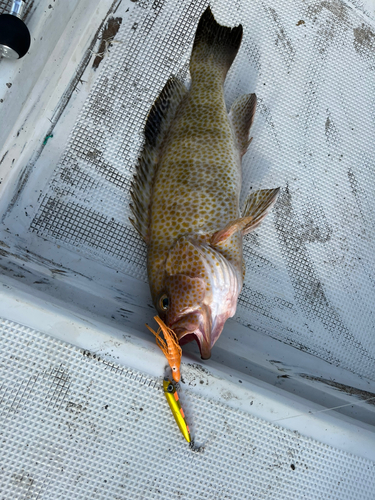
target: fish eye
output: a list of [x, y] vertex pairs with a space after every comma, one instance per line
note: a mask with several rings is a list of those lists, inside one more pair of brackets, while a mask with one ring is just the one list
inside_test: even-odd
[[178, 369], [175, 367], [173, 367], [172, 370], [175, 371]]
[[165, 311], [168, 310], [170, 304], [168, 296], [165, 294], [160, 297], [159, 302], [160, 308]]
[[175, 387], [171, 384], [169, 384], [167, 388], [167, 391], [171, 393], [173, 392], [174, 388]]

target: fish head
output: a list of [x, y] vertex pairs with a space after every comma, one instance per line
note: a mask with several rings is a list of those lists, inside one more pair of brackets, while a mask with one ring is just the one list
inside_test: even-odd
[[169, 328], [174, 330], [181, 346], [195, 339], [199, 347], [202, 359], [208, 359], [211, 355], [211, 349], [221, 334], [226, 320], [235, 314], [237, 300], [242, 284], [242, 280], [234, 268], [223, 256], [208, 245], [190, 241], [182, 237], [171, 250], [166, 260], [165, 271], [162, 288], [155, 302], [160, 316]]

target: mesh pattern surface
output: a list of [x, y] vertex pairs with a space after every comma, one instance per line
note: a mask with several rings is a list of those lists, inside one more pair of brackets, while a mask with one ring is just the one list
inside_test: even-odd
[[0, 495], [3, 500], [24, 499], [145, 499], [241, 499], [245, 498], [292, 499], [372, 499], [375, 486], [375, 464], [370, 461], [342, 452], [213, 401], [204, 399], [190, 393], [184, 394], [184, 407], [197, 441], [206, 444], [199, 452], [193, 452], [179, 433], [163, 394], [160, 381], [102, 361], [91, 354], [16, 323], [0, 320], [0, 412], [1, 416]]
[[[0, 15], [3, 14], [9, 14], [11, 9], [12, 4], [12, 0], [0, 0]], [[26, 1], [24, 9], [22, 14], [21, 17], [22, 20], [25, 20], [30, 9], [31, 9], [32, 5], [30, 4], [34, 3], [30, 1]]]
[[[374, 223], [375, 147], [374, 136], [375, 72], [375, 35], [371, 26], [357, 13], [338, 0], [310, 1], [240, 1], [211, 3], [218, 22], [229, 25], [244, 24], [244, 36], [240, 51], [226, 81], [226, 99], [229, 106], [242, 93], [256, 91], [258, 106], [252, 133], [254, 139], [243, 161], [244, 178], [242, 200], [250, 190], [281, 186], [282, 190], [276, 207], [260, 228], [246, 238], [244, 253], [247, 267], [246, 283], [240, 297], [236, 320], [366, 377], [375, 378], [375, 321], [373, 310], [375, 299]], [[103, 62], [100, 75], [74, 127], [68, 144], [31, 226], [38, 235], [84, 253], [142, 280], [146, 280], [145, 247], [128, 222], [129, 189], [135, 163], [141, 146], [143, 125], [150, 107], [169, 76], [176, 73], [188, 79], [188, 62], [196, 24], [206, 5], [205, 1], [184, 2], [139, 0], [129, 21], [121, 26], [113, 46]]]
[[0, 0], [0, 14], [7, 14], [10, 12], [11, 2], [12, 1], [4, 0]]

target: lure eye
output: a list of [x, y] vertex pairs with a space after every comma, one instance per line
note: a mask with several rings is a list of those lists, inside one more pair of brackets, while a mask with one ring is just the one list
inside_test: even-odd
[[167, 388], [167, 391], [170, 393], [172, 393], [174, 389], [174, 386], [171, 384], [169, 384]]
[[165, 311], [168, 310], [169, 306], [169, 299], [167, 295], [165, 294], [163, 295], [162, 295], [159, 301], [160, 308]]

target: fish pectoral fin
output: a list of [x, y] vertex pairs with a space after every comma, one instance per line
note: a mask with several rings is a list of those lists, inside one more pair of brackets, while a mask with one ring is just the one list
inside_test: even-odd
[[237, 141], [238, 146], [241, 156], [245, 154], [252, 138], [249, 138], [249, 133], [251, 125], [252, 125], [255, 113], [257, 99], [255, 94], [246, 94], [239, 97], [233, 104], [230, 111], [229, 116]]
[[243, 217], [229, 222], [223, 229], [216, 232], [211, 236], [210, 243], [213, 246], [217, 245], [225, 241], [235, 233], [241, 231], [243, 235], [247, 234], [259, 226], [271, 209], [276, 201], [280, 188], [275, 188], [277, 189], [260, 190], [250, 195], [249, 196], [246, 201], [243, 213]]
[[252, 222], [254, 216], [249, 216], [241, 218], [229, 222], [223, 229], [216, 232], [211, 236], [210, 243], [213, 247], [225, 241], [235, 233], [239, 231], [244, 231]]
[[178, 107], [187, 91], [183, 83], [175, 77], [171, 77], [167, 82], [156, 100], [149, 113], [147, 119], [144, 132], [145, 140], [143, 148], [139, 157], [133, 181], [131, 187], [131, 192], [132, 202], [130, 207], [134, 217], [130, 221], [147, 244], [148, 238], [150, 218], [150, 203], [155, 175], [158, 167], [158, 160], [161, 146], [170, 128], [176, 113]]
[[247, 199], [244, 206], [243, 213], [244, 217], [252, 217], [252, 221], [242, 230], [244, 235], [249, 233], [258, 227], [270, 211], [274, 205], [277, 199], [280, 189], [279, 187], [275, 189], [259, 190], [254, 193], [250, 194]]

